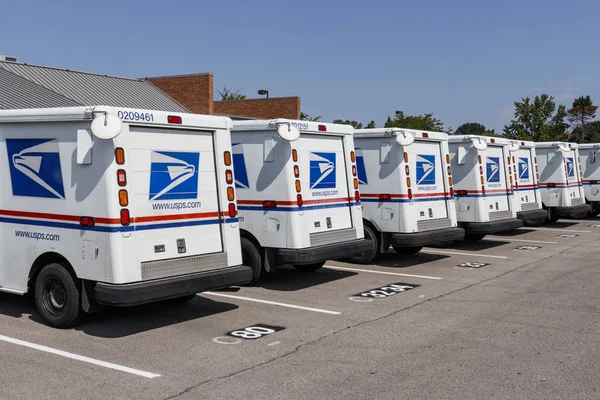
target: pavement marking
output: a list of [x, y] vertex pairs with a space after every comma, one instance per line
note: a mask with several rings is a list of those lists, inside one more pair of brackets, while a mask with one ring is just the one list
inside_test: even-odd
[[514, 242], [524, 242], [531, 243], [552, 244], [558, 244], [558, 242], [550, 241], [543, 241], [529, 240], [517, 239], [513, 239], [509, 237], [486, 236], [486, 239], [490, 239], [503, 241]]
[[0, 335], [0, 340], [17, 345], [26, 347], [53, 354], [72, 359], [100, 366], [107, 368], [121, 371], [151, 379], [152, 378], [160, 377], [161, 375], [135, 369], [99, 360], [84, 356], [79, 355], [37, 344], [16, 339], [2, 335]]
[[268, 346], [273, 346], [277, 345], [281, 343], [280, 341], [276, 341], [276, 342], [269, 343]]
[[578, 233], [576, 232], [583, 233], [590, 233], [593, 231], [581, 230], [573, 230], [557, 228], [553, 228], [533, 227], [526, 227], [525, 229], [539, 230], [548, 231], [554, 231], [571, 232]]
[[390, 275], [408, 277], [418, 278], [422, 279], [441, 280], [441, 277], [437, 277], [418, 275], [398, 273], [392, 272], [380, 271], [376, 271], [364, 269], [351, 268], [334, 266], [325, 265], [324, 267], [330, 269], [348, 271], [364, 272], [369, 273], [377, 274]]
[[510, 257], [502, 256], [487, 255], [476, 253], [454, 252], [448, 251], [444, 251], [425, 249], [427, 250], [421, 250], [421, 252], [426, 253], [441, 254], [460, 255], [477, 257], [492, 258], [504, 259], [508, 259]]
[[327, 310], [315, 308], [300, 306], [291, 304], [275, 302], [273, 301], [258, 299], [240, 296], [236, 296], [232, 295], [207, 291], [202, 293], [204, 294], [212, 296], [222, 297], [241, 300], [266, 304], [278, 306], [282, 307], [291, 308], [321, 313], [335, 315], [340, 315], [341, 312]]

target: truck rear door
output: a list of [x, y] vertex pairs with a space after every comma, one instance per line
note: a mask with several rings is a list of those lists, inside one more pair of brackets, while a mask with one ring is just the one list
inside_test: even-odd
[[579, 184], [578, 184], [580, 175], [579, 164], [574, 150], [571, 150], [565, 154], [565, 160], [566, 170], [568, 189], [568, 194], [569, 198], [574, 199], [580, 199], [581, 197]]
[[447, 205], [445, 199], [446, 187], [447, 183], [444, 178], [442, 161], [444, 156], [439, 142], [427, 141], [416, 141], [411, 145], [406, 147], [405, 150], [408, 154], [409, 162], [409, 175], [411, 179], [411, 183], [413, 200], [410, 206], [414, 216], [419, 221], [444, 218], [448, 217]]
[[308, 227], [309, 233], [317, 233], [349, 228], [353, 226], [350, 209], [348, 179], [346, 166], [345, 151], [342, 136], [307, 134], [303, 133], [295, 145], [299, 154], [300, 172], [303, 200], [303, 209], [308, 217]]
[[125, 155], [132, 160], [125, 162], [130, 168], [130, 174], [127, 178], [130, 188], [130, 209], [139, 259], [144, 262], [222, 252], [223, 248], [220, 220], [219, 199], [215, 169], [215, 159], [213, 143], [213, 132], [207, 131], [186, 130], [129, 126], [129, 137], [130, 151]]
[[484, 204], [490, 215], [490, 220], [505, 219], [512, 218], [512, 212], [510, 212], [508, 194], [507, 189], [509, 185], [505, 171], [505, 161], [503, 151], [503, 147], [499, 146], [488, 145], [488, 148], [483, 152], [485, 156], [485, 183], [486, 195], [484, 198]]
[[526, 148], [521, 148], [514, 153], [514, 160], [513, 167], [516, 168], [516, 173], [518, 185], [517, 191], [515, 195], [519, 197], [520, 202], [522, 206], [522, 210], [529, 210], [531, 206], [537, 208], [537, 200], [538, 193], [535, 189], [535, 182], [534, 178], [535, 174], [535, 164], [532, 155], [532, 149]]

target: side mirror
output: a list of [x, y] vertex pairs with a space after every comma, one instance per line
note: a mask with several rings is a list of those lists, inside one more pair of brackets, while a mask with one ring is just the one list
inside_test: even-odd
[[520, 146], [517, 141], [509, 141], [508, 148], [510, 152], [513, 152], [519, 150]]
[[293, 126], [289, 123], [279, 123], [277, 129], [277, 131], [280, 137], [287, 141], [296, 141], [300, 136], [300, 131], [294, 126]]
[[482, 138], [471, 138], [471, 146], [480, 151], [487, 149], [487, 145], [486, 141], [481, 139]]
[[399, 131], [396, 135], [395, 141], [400, 145], [405, 147], [410, 145], [415, 142], [414, 141], [415, 139], [413, 135], [404, 131]]
[[114, 115], [110, 114], [106, 112], [102, 112], [102, 114], [96, 116], [93, 120], [91, 124], [91, 130], [94, 136], [98, 138], [103, 140], [107, 140], [112, 139], [121, 133], [122, 129], [122, 120], [118, 117]]

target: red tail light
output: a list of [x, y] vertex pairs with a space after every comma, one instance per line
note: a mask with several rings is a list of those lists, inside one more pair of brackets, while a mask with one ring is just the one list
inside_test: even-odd
[[454, 189], [451, 187], [450, 186], [449, 192], [449, 196], [452, 197], [454, 196]]
[[228, 184], [232, 184], [233, 182], [233, 174], [231, 170], [226, 170], [226, 183]]
[[356, 202], [360, 202], [360, 195], [359, 191], [355, 191], [355, 200]]
[[380, 194], [379, 196], [379, 200], [391, 200], [391, 194]]
[[293, 168], [294, 172], [294, 175], [297, 179], [299, 176], [299, 167], [296, 165], [295, 164]]
[[490, 141], [491, 143], [495, 143], [495, 139], [493, 138], [491, 138]]
[[412, 199], [412, 189], [409, 188], [408, 191], [408, 198], [411, 199]]
[[456, 190], [456, 195], [459, 196], [466, 196], [468, 194], [467, 190], [458, 190], [457, 192]]
[[87, 217], [84, 216], [80, 217], [80, 224], [83, 226], [89, 227], [93, 227], [95, 225], [95, 221], [93, 217]]
[[117, 172], [117, 181], [119, 186], [126, 186], [127, 183], [126, 174], [125, 170], [121, 169], [120, 168]]
[[276, 202], [268, 200], [263, 202], [263, 207], [268, 208], [276, 208], [277, 206]]
[[482, 186], [482, 194], [485, 194], [486, 192], [485, 186]]
[[327, 131], [327, 129], [325, 125], [318, 125], [318, 130], [321, 131]]
[[428, 138], [429, 137], [428, 133], [423, 132], [422, 135], [423, 138]]
[[548, 183], [547, 186], [548, 188], [552, 188], [556, 187], [556, 184], [554, 183]]
[[302, 205], [303, 207], [303, 199], [301, 194], [298, 194], [297, 197], [297, 205], [301, 207]]
[[167, 117], [168, 123], [175, 124], [182, 124], [182, 117], [180, 116], [173, 116], [171, 115]]
[[228, 213], [229, 217], [233, 218], [237, 215], [237, 211], [236, 208], [235, 203], [230, 203], [228, 206]]
[[353, 176], [356, 176], [357, 174], [356, 166], [353, 165], [352, 168], [352, 172]]
[[130, 224], [130, 214], [128, 209], [121, 209], [120, 214], [120, 221], [121, 225], [126, 226]]

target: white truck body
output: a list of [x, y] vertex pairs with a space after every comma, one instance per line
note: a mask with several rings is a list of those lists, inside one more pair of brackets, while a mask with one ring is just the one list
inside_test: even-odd
[[581, 159], [581, 166], [583, 178], [582, 182], [584, 190], [586, 202], [591, 206], [594, 214], [598, 214], [600, 206], [600, 143], [594, 143], [592, 144], [579, 144], [579, 155]]
[[[263, 258], [262, 269], [269, 273], [280, 264], [289, 264], [297, 266], [323, 263], [327, 260], [355, 254], [369, 245], [364, 239], [360, 201], [354, 156], [353, 127], [346, 125], [332, 124], [317, 122], [278, 119], [271, 120], [234, 121], [232, 129], [233, 154], [242, 236], [259, 245], [258, 250]], [[297, 131], [299, 137], [295, 140], [285, 139], [279, 135], [278, 128], [287, 126]]]
[[547, 211], [543, 209], [540, 188], [535, 143], [531, 141], [523, 141], [509, 140], [509, 147], [511, 159], [513, 178], [513, 188], [514, 193], [513, 204], [518, 218], [522, 220], [527, 224], [536, 225], [544, 222], [547, 216]]
[[467, 237], [482, 237], [487, 234], [511, 230], [522, 226], [522, 221], [517, 219], [514, 204], [513, 180], [510, 153], [507, 139], [472, 135], [449, 136], [449, 147], [453, 172], [457, 214], [457, 218], [460, 226], [464, 227]]
[[379, 236], [380, 252], [386, 252], [391, 244], [396, 250], [404, 254], [415, 252], [405, 248], [412, 248], [416, 250], [425, 245], [464, 238], [464, 231], [457, 227], [456, 214], [448, 152], [448, 135], [442, 132], [432, 132], [395, 128], [361, 129], [355, 131], [355, 139], [358, 172], [365, 223], [374, 228]]
[[[24, 294], [32, 289], [36, 276], [45, 265], [55, 262], [66, 264], [84, 285], [86, 301], [95, 300], [101, 304], [130, 305], [171, 298], [249, 281], [249, 268], [242, 266], [238, 221], [234, 202], [227, 200], [227, 187], [234, 194], [233, 182], [227, 183], [224, 154], [231, 151], [230, 134], [231, 120], [227, 118], [97, 106], [85, 107], [0, 111], [0, 161], [5, 167], [0, 170], [0, 276], [0, 291]], [[112, 139], [102, 140], [92, 134], [91, 121], [109, 115], [122, 125], [121, 133]]]
[[587, 214], [590, 210], [590, 206], [585, 203], [585, 195], [582, 183], [582, 177], [578, 147], [578, 143], [558, 142], [537, 142], [536, 149], [540, 179], [541, 195], [544, 207], [548, 209], [548, 219], [554, 221], [562, 217], [574, 216], [579, 217]]

